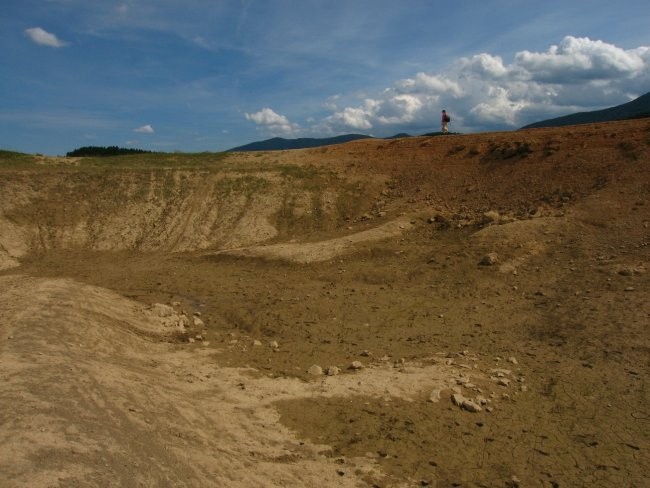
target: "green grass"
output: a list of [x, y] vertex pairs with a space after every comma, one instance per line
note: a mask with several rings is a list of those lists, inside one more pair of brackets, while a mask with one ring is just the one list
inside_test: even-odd
[[57, 158], [52, 158], [50, 163], [46, 157], [42, 159], [38, 156], [10, 151], [0, 150], [0, 167], [32, 166], [38, 164], [43, 167], [54, 166], [60, 168], [68, 163], [76, 168], [104, 168], [145, 169], [168, 168], [172, 169], [183, 168], [203, 168], [207, 169], [219, 168], [228, 157], [228, 153], [212, 153], [208, 152], [196, 153], [150, 153], [103, 157]]
[[140, 169], [171, 168], [205, 168], [216, 167], [227, 158], [227, 153], [205, 153], [153, 153], [103, 157], [84, 157], [79, 159], [80, 165], [86, 167], [119, 168]]
[[0, 167], [10, 167], [28, 165], [34, 164], [36, 161], [36, 156], [12, 151], [4, 150], [0, 150]]

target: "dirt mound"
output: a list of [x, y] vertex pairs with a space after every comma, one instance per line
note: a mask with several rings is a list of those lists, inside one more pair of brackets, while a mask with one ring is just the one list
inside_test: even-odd
[[371, 229], [332, 239], [303, 243], [293, 242], [271, 245], [232, 249], [216, 253], [216, 255], [228, 255], [246, 257], [255, 257], [291, 261], [302, 264], [323, 261], [327, 261], [347, 253], [354, 252], [356, 244], [378, 241], [401, 235], [404, 231], [408, 231], [412, 226], [410, 219], [402, 218], [378, 226]]
[[650, 226], [650, 122], [636, 121], [502, 133], [360, 141], [317, 149], [220, 155], [148, 155], [111, 160], [28, 158], [0, 163], [0, 479], [1, 486], [435, 486], [643, 486], [647, 483], [650, 287], [648, 230]]
[[[0, 314], [4, 341], [1, 372], [4, 386], [0, 398], [4, 405], [21, 405], [20, 411], [4, 410], [0, 460], [2, 486], [48, 486], [73, 483], [96, 486], [118, 485], [257, 486], [302, 485], [311, 483], [341, 486], [358, 486], [354, 479], [336, 474], [336, 462], [320, 453], [328, 447], [298, 441], [291, 432], [277, 424], [278, 415], [273, 406], [274, 402], [307, 398], [363, 396], [407, 398], [432, 390], [449, 392], [461, 381], [470, 382], [469, 372], [439, 360], [427, 366], [406, 370], [407, 365], [361, 370], [357, 374], [327, 377], [321, 383], [304, 383], [294, 379], [274, 380], [256, 377], [245, 369], [219, 368], [210, 358], [216, 352], [206, 348], [189, 352], [145, 339], [164, 336], [168, 314], [144, 313], [142, 305], [101, 289], [61, 279], [37, 279], [16, 275], [0, 278]], [[357, 470], [369, 476], [378, 476], [368, 460], [355, 460]]]

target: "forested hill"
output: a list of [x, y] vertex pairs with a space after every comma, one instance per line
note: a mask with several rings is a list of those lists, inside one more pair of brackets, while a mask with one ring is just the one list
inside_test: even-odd
[[577, 113], [533, 123], [522, 127], [522, 129], [546, 127], [558, 127], [562, 126], [603, 122], [627, 119], [650, 117], [650, 92], [636, 99], [626, 103], [613, 107], [595, 111]]

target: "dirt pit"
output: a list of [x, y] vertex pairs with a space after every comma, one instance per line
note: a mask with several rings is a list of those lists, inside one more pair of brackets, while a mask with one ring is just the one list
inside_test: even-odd
[[231, 155], [216, 162], [120, 162], [119, 169], [84, 159], [69, 167], [39, 163], [2, 166], [0, 225], [0, 485], [9, 487], [140, 486], [344, 486], [367, 487], [430, 486], [646, 486], [649, 481], [649, 344], [650, 126], [646, 120], [525, 132], [358, 142], [314, 150]]

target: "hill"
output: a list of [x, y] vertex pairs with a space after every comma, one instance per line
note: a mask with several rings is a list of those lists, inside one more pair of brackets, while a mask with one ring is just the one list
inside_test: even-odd
[[318, 148], [275, 152], [173, 153], [102, 157], [52, 158], [0, 152], [0, 486], [19, 488], [136, 486], [230, 488], [303, 486], [352, 488], [424, 486], [510, 487], [646, 486], [650, 469], [648, 416], [650, 319], [650, 118], [578, 126], [436, 137], [365, 139]]
[[644, 118], [650, 116], [650, 92], [632, 101], [613, 107], [596, 111], [582, 112], [545, 120], [526, 125], [522, 129], [549, 127], [558, 127], [570, 125], [586, 124], [637, 118]]
[[289, 139], [278, 137], [251, 143], [233, 148], [226, 151], [228, 152], [265, 151], [299, 149], [311, 148], [344, 143], [361, 139], [370, 138], [370, 136], [358, 134], [348, 134], [327, 138], [305, 138]]

